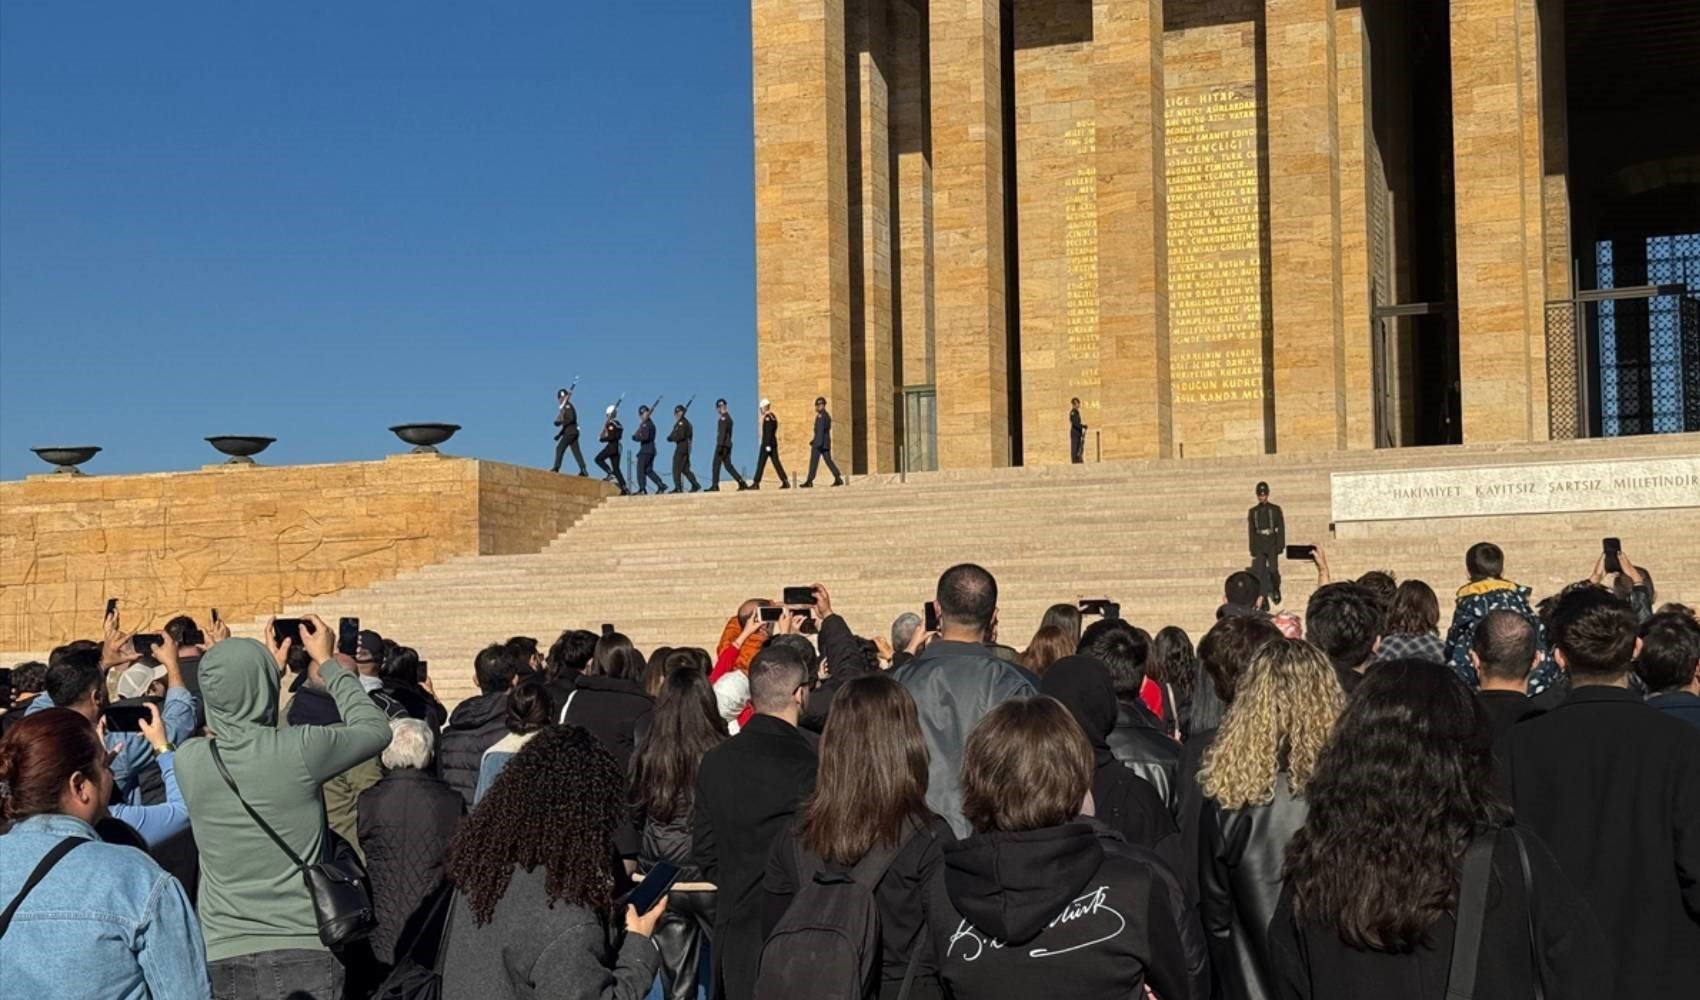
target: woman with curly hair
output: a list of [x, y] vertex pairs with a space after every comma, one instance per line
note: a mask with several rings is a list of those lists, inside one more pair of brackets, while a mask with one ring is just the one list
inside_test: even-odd
[[1193, 692], [1199, 668], [1199, 662], [1190, 635], [1178, 626], [1166, 626], [1153, 637], [1149, 675], [1166, 690], [1168, 697], [1165, 701], [1165, 708], [1172, 708], [1172, 725], [1183, 741], [1190, 736]]
[[1509, 827], [1511, 812], [1498, 789], [1487, 715], [1450, 668], [1418, 660], [1400, 660], [1374, 666], [1356, 690], [1317, 762], [1306, 792], [1310, 815], [1286, 850], [1286, 884], [1268, 933], [1275, 995], [1284, 998], [1363, 998], [1382, 1000], [1440, 1000], [1447, 995], [1465, 852], [1475, 842], [1491, 850], [1473, 995], [1496, 998], [1595, 998], [1613, 996], [1613, 961], [1596, 919], [1543, 844], [1526, 830]]
[[1203, 797], [1197, 808], [1181, 816], [1186, 842], [1195, 852], [1200, 894], [1200, 911], [1222, 997], [1258, 999], [1274, 996], [1270, 983], [1266, 931], [1281, 890], [1281, 861], [1288, 842], [1306, 820], [1305, 790], [1315, 774], [1318, 758], [1346, 699], [1326, 655], [1306, 641], [1281, 638], [1267, 642], [1253, 655], [1219, 730], [1203, 756], [1198, 778]]
[[535, 734], [507, 764], [451, 842], [447, 873], [455, 889], [443, 978], [444, 998], [529, 998], [543, 995], [574, 1000], [637, 1000], [647, 993], [655, 977], [660, 956], [650, 937], [665, 908], [665, 897], [644, 915], [625, 906], [623, 941], [614, 932], [616, 877], [614, 831], [627, 817], [626, 783], [613, 757], [594, 735], [577, 726], [550, 726]]

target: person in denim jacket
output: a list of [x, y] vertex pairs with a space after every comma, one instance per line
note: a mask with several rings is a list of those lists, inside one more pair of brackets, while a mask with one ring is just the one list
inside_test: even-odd
[[[0, 934], [0, 959], [6, 995], [45, 1000], [96, 997], [126, 1000], [211, 997], [200, 926], [179, 882], [140, 851], [100, 842], [92, 825], [105, 816], [114, 781], [97, 729], [82, 716], [67, 709], [48, 709], [21, 720], [0, 744], [0, 813], [11, 827], [0, 839], [0, 910], [19, 900], [10, 924]], [[23, 887], [49, 852], [68, 838], [79, 842], [24, 896]]]

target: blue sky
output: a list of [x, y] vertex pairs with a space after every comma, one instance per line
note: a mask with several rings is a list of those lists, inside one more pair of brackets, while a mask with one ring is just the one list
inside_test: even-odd
[[26, 3], [0, 4], [0, 479], [47, 470], [27, 449], [40, 444], [102, 444], [92, 474], [194, 468], [219, 458], [201, 438], [225, 432], [279, 437], [262, 461], [274, 464], [376, 458], [401, 447], [385, 428], [408, 420], [462, 423], [452, 453], [547, 465], [555, 389], [580, 374], [579, 409], [585, 415], [625, 390], [633, 401], [699, 395], [699, 427], [718, 393], [745, 415], [754, 411], [753, 199], [748, 5], [728, 0], [627, 3]]

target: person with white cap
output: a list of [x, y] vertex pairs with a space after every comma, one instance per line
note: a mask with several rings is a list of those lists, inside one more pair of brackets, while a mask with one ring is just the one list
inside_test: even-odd
[[617, 405], [609, 405], [605, 412], [605, 423], [599, 438], [604, 445], [593, 461], [606, 473], [605, 480], [614, 482], [618, 485], [621, 495], [629, 495], [626, 482], [620, 470], [620, 456], [623, 427], [617, 416]]
[[770, 460], [781, 481], [781, 490], [790, 488], [789, 478], [780, 459], [777, 438], [779, 423], [777, 416], [772, 412], [770, 400], [762, 398], [759, 409], [762, 425], [758, 464], [753, 478], [751, 482], [752, 488], [759, 489], [766, 466]]

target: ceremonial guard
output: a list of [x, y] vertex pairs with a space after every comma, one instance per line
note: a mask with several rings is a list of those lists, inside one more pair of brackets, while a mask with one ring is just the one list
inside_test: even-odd
[[1252, 558], [1252, 571], [1260, 580], [1263, 595], [1274, 604], [1282, 603], [1279, 561], [1285, 546], [1285, 527], [1282, 509], [1269, 501], [1270, 488], [1266, 482], [1259, 482], [1256, 486], [1257, 503], [1248, 512], [1249, 547]]
[[833, 486], [844, 486], [844, 481], [831, 455], [831, 415], [827, 412], [825, 397], [817, 397], [815, 404], [816, 412], [813, 437], [811, 443], [810, 464], [805, 482], [801, 484], [801, 488], [809, 488], [813, 486], [819, 462], [824, 459], [827, 468], [834, 476]]
[[676, 420], [667, 440], [675, 445], [673, 460], [673, 492], [678, 493], [683, 492], [682, 479], [689, 479], [691, 486], [690, 492], [694, 493], [700, 491], [700, 485], [690, 467], [690, 457], [693, 435], [693, 428], [687, 416], [687, 406], [678, 404], [674, 409]]
[[558, 407], [554, 422], [558, 429], [555, 436], [556, 446], [554, 461], [551, 472], [559, 472], [566, 452], [570, 449], [577, 464], [579, 476], [587, 476], [587, 470], [579, 445], [579, 432], [576, 411], [571, 401], [572, 391], [569, 387], [558, 390], [557, 401]]
[[732, 464], [733, 444], [733, 419], [730, 415], [727, 401], [722, 397], [716, 401], [716, 410], [718, 415], [715, 451], [713, 457], [710, 492], [717, 492], [722, 468], [735, 481], [740, 491], [746, 490], [750, 487]]
[[1070, 426], [1070, 452], [1072, 464], [1079, 464], [1083, 463], [1085, 432], [1088, 426], [1083, 423], [1080, 412], [1081, 400], [1074, 397], [1071, 401], [1071, 408], [1069, 416]]
[[664, 494], [666, 490], [664, 483], [654, 471], [654, 463], [657, 452], [655, 442], [656, 432], [651, 416], [651, 407], [640, 406], [638, 411], [639, 423], [633, 434], [632, 439], [639, 444], [636, 466], [636, 477], [639, 484], [638, 495], [648, 495], [648, 485], [653, 480], [657, 494]]
[[617, 404], [608, 406], [605, 413], [605, 422], [599, 440], [603, 443], [603, 447], [596, 457], [594, 462], [606, 473], [605, 480], [616, 482], [623, 496], [629, 492], [620, 467], [620, 457], [623, 426], [617, 418]]
[[779, 424], [777, 416], [772, 412], [770, 401], [765, 398], [760, 401], [760, 416], [762, 423], [758, 465], [752, 481], [753, 487], [759, 489], [767, 464], [771, 461], [777, 474], [780, 478], [782, 490], [790, 488], [790, 482], [779, 455], [777, 436]]

